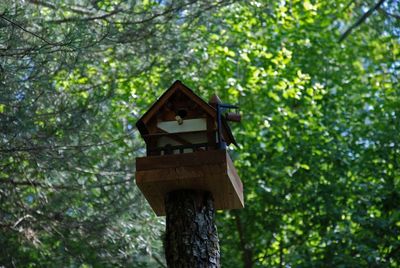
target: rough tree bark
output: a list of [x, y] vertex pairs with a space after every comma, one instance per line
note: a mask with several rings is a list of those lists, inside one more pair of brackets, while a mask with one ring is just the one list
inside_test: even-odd
[[216, 268], [220, 268], [220, 253], [218, 236], [214, 218], [214, 208], [213, 199], [211, 193], [203, 191], [185, 190], [181, 190], [168, 193], [165, 199], [166, 219], [165, 254], [168, 267], [173, 268], [204, 268], [202, 267]]

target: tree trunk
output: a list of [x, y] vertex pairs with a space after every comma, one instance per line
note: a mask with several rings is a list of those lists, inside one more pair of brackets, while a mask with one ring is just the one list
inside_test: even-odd
[[218, 236], [214, 218], [214, 208], [213, 199], [211, 193], [203, 191], [185, 190], [179, 190], [167, 194], [165, 200], [166, 218], [165, 254], [168, 267], [173, 268], [220, 268], [220, 253]]
[[239, 243], [242, 253], [242, 257], [244, 268], [252, 268], [254, 263], [253, 260], [253, 255], [252, 248], [248, 246], [245, 235], [244, 227], [238, 212], [234, 212], [237, 230], [239, 235]]

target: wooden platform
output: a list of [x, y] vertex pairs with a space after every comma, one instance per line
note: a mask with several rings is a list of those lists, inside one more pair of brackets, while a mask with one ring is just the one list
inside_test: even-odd
[[216, 209], [236, 209], [244, 207], [243, 194], [243, 185], [229, 156], [226, 150], [213, 150], [190, 153], [169, 155], [144, 157], [136, 159], [136, 183], [155, 212], [159, 216], [165, 215], [164, 200], [165, 194], [171, 191], [181, 189], [193, 189], [206, 190], [212, 192], [214, 199], [214, 204]]

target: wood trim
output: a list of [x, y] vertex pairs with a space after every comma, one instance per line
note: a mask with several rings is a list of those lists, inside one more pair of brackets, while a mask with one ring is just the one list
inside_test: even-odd
[[174, 93], [179, 90], [191, 99], [197, 104], [205, 110], [208, 114], [214, 118], [216, 117], [216, 113], [215, 109], [206, 102], [200, 97], [193, 92], [193, 91], [178, 80], [176, 80], [167, 91], [162, 94], [159, 98], [148, 110], [142, 117], [139, 121], [143, 121], [144, 124], [147, 124], [148, 122], [157, 112]]
[[226, 162], [225, 150], [214, 150], [212, 151], [204, 151], [192, 153], [178, 154], [171, 155], [165, 156], [153, 156], [136, 158], [136, 171], [159, 169], [165, 169], [172, 168], [180, 166], [190, 166], [205, 165], [222, 163]]
[[144, 124], [147, 124], [149, 120], [153, 117], [171, 96], [175, 93], [177, 89], [174, 83], [164, 94], [160, 96], [158, 100], [152, 105], [142, 117], [140, 120], [141, 122], [142, 120]]
[[211, 117], [216, 118], [216, 110], [206, 102], [200, 97], [197, 95], [191, 90], [185, 86], [186, 85], [180, 84], [184, 87], [181, 88], [183, 89], [182, 92], [190, 98], [197, 104], [205, 110]]

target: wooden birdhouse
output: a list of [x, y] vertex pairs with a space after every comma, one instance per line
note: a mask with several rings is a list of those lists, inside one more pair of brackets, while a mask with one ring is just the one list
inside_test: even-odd
[[214, 205], [216, 209], [228, 209], [243, 208], [243, 186], [229, 155], [226, 150], [227, 145], [236, 143], [227, 121], [240, 121], [240, 116], [236, 113], [224, 113], [228, 109], [236, 109], [237, 107], [230, 105], [222, 104], [217, 96], [213, 96], [208, 104], [180, 81], [176, 81], [150, 108], [139, 120], [136, 125], [146, 144], [147, 157], [136, 158], [136, 183], [157, 215], [165, 215], [164, 202], [165, 194], [173, 190], [188, 189], [211, 191], [214, 198]]

